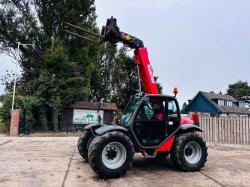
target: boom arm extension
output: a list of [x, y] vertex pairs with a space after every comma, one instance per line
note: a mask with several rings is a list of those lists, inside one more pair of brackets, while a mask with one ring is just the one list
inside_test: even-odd
[[126, 45], [127, 45], [131, 48], [136, 49], [134, 50], [135, 58], [135, 63], [139, 66], [139, 70], [140, 78], [141, 79], [144, 90], [145, 93], [152, 94], [159, 94], [158, 89], [156, 83], [155, 78], [153, 74], [153, 70], [148, 57], [148, 53], [146, 48], [144, 48], [143, 42], [139, 39], [133, 36], [123, 32], [120, 32], [115, 18], [111, 17], [111, 18], [107, 20], [106, 27], [105, 25], [102, 29], [103, 42], [110, 41], [108, 42], [115, 43], [120, 42]]
[[[89, 41], [101, 44], [102, 43], [109, 42], [114, 44], [120, 42], [128, 46], [133, 49], [136, 49], [134, 50], [135, 58], [135, 63], [138, 65], [139, 69], [139, 74], [144, 90], [145, 93], [152, 94], [157, 94], [159, 93], [153, 73], [153, 71], [149, 61], [147, 49], [144, 46], [143, 42], [139, 39], [135, 37], [124, 32], [121, 32], [118, 26], [117, 27], [117, 22], [115, 18], [112, 17], [106, 21], [106, 26], [103, 26], [102, 30], [101, 35], [93, 32], [72, 24], [68, 23], [66, 23], [68, 27], [68, 29], [71, 28], [75, 30], [71, 31], [67, 30], [64, 30], [70, 34], [80, 37]], [[78, 34], [77, 31], [79, 31], [85, 34]]]

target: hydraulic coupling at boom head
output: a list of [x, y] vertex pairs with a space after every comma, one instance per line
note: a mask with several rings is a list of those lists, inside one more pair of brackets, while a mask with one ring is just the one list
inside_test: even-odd
[[66, 23], [66, 28], [64, 31], [68, 33], [87, 40], [98, 44], [109, 42], [113, 44], [120, 42], [129, 47], [133, 49], [139, 48], [143, 48], [144, 47], [143, 42], [139, 39], [131, 35], [124, 32], [121, 32], [119, 27], [117, 26], [117, 22], [116, 18], [111, 17], [110, 19], [107, 19], [106, 25], [102, 27], [102, 29], [101, 34], [96, 33], [84, 28], [74, 25], [70, 23]]
[[130, 47], [131, 48], [140, 48], [144, 47], [143, 42], [139, 39], [131, 35], [124, 32], [120, 32], [120, 28], [117, 26], [117, 22], [116, 18], [111, 17], [110, 19], [107, 19], [106, 26], [103, 26], [101, 34], [103, 37], [103, 42], [109, 41], [111, 43], [115, 43], [120, 42]]

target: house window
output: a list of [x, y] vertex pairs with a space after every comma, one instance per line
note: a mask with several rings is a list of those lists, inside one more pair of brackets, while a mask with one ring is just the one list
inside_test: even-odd
[[245, 103], [243, 102], [239, 102], [239, 107], [241, 108], [245, 108]]
[[220, 106], [224, 106], [224, 100], [218, 100], [218, 105]]
[[221, 106], [232, 107], [233, 103], [232, 101], [220, 100], [218, 100], [218, 105]]
[[228, 107], [232, 107], [232, 103], [233, 105], [232, 101], [226, 101], [226, 106]]

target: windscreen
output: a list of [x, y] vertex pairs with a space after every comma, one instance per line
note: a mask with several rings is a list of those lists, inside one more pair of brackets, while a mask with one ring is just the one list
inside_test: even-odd
[[122, 114], [121, 121], [121, 125], [124, 126], [129, 123], [131, 116], [132, 118], [132, 115], [134, 112], [140, 100], [139, 98], [134, 98], [136, 99], [132, 99], [128, 104]]

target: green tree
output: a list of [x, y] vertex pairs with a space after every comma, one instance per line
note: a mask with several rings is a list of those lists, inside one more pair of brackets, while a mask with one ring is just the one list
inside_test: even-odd
[[[96, 32], [99, 32], [95, 22], [96, 17], [95, 12], [94, 0], [9, 0], [0, 0], [0, 53], [5, 53], [16, 58], [22, 70], [22, 74], [18, 78], [16, 96], [24, 103], [19, 105], [16, 101], [16, 106], [26, 113], [22, 115], [23, 120], [31, 122], [36, 120], [35, 128], [40, 128], [44, 130], [58, 130], [59, 126], [58, 124], [63, 107], [68, 105], [77, 100], [106, 101], [116, 102], [119, 108], [123, 109], [129, 100], [131, 96], [137, 93], [139, 88], [137, 71], [134, 59], [127, 55], [124, 49], [118, 50], [116, 45], [108, 44], [101, 46], [96, 45], [71, 35], [66, 34], [63, 30], [67, 22], [84, 27]], [[6, 89], [6, 95], [1, 97], [4, 104], [4, 108], [1, 113], [4, 117], [5, 122], [8, 122], [10, 115], [10, 96], [13, 91], [13, 74], [9, 73], [3, 78]], [[26, 43], [32, 43], [35, 47], [20, 46], [20, 54], [16, 54], [17, 46], [17, 42]], [[46, 124], [54, 124], [49, 126]]]
[[118, 50], [117, 49], [116, 45], [110, 44], [106, 44], [100, 48], [99, 58], [92, 73], [91, 86], [91, 91], [90, 100], [94, 101], [111, 102], [115, 102], [121, 110], [123, 109], [128, 101], [132, 95], [134, 95], [139, 92], [138, 79], [137, 71], [136, 66], [134, 62], [134, 59], [127, 55], [125, 50], [122, 48]]
[[[91, 92], [93, 97], [91, 99], [95, 101], [114, 102], [116, 103], [119, 109], [123, 110], [133, 95], [139, 93], [139, 84], [138, 73], [136, 65], [133, 57], [129, 56], [123, 48], [117, 50], [117, 47], [111, 44], [107, 44], [101, 48], [99, 59], [96, 64], [93, 73], [91, 84]], [[158, 81], [157, 84], [160, 94], [162, 91], [162, 86]]]
[[[33, 111], [32, 111], [35, 105], [37, 98], [33, 97], [35, 96], [26, 97], [22, 96], [18, 96], [15, 98], [16, 104], [16, 108], [18, 109], [22, 109], [21, 112], [21, 125], [22, 129], [25, 125], [27, 129], [28, 128], [32, 128], [31, 127], [33, 124], [35, 119], [33, 117]], [[2, 119], [9, 130], [10, 118], [10, 110], [12, 102], [12, 95], [6, 95], [0, 97], [0, 101], [4, 104], [3, 105], [0, 110], [0, 115]]]
[[232, 96], [236, 98], [238, 100], [249, 102], [249, 100], [247, 100], [246, 96], [250, 97], [250, 85], [249, 87], [248, 82], [238, 81], [238, 82], [231, 84], [229, 84], [229, 86], [227, 90], [227, 94]]
[[[24, 100], [25, 98], [33, 97], [37, 98], [33, 104], [32, 110], [34, 115], [34, 118], [40, 122], [43, 129], [47, 130], [49, 128], [54, 130], [58, 130], [58, 121], [62, 108], [74, 100], [87, 100], [90, 89], [90, 82], [93, 65], [97, 55], [97, 47], [93, 44], [65, 34], [63, 30], [66, 21], [96, 30], [95, 25], [95, 11], [94, 0], [86, 0], [82, 1], [76, 0], [71, 1], [67, 0], [63, 1], [59, 0], [0, 0], [0, 53], [6, 53], [16, 59], [22, 69], [22, 75], [18, 77], [16, 95]], [[7, 74], [7, 78], [4, 82], [7, 94], [3, 100], [7, 105], [8, 95], [12, 93], [13, 83], [12, 74]], [[17, 42], [34, 44], [35, 48], [20, 46], [20, 50], [21, 54], [16, 54]], [[50, 127], [46, 125], [48, 121], [53, 122], [54, 126]], [[21, 107], [23, 111], [28, 111], [22, 106], [17, 106], [18, 102], [15, 107]]]
[[187, 103], [185, 101], [182, 106], [181, 112], [182, 114], [186, 113]]
[[116, 72], [118, 65], [116, 63], [117, 49], [116, 45], [111, 44], [107, 43], [108, 44], [102, 45], [99, 49], [98, 58], [94, 64], [94, 66], [91, 77], [91, 84], [90, 100], [93, 101], [97, 101], [97, 102], [101, 101], [105, 102], [110, 101], [112, 93], [112, 91], [114, 87], [113, 80], [114, 82], [114, 75], [118, 72]]
[[113, 83], [114, 85], [112, 98], [111, 100], [116, 103], [118, 107], [122, 110], [123, 110], [133, 95], [139, 93], [139, 85], [137, 68], [133, 58], [127, 55], [124, 49], [120, 49], [117, 56], [116, 63], [117, 64], [114, 75], [113, 76]]

